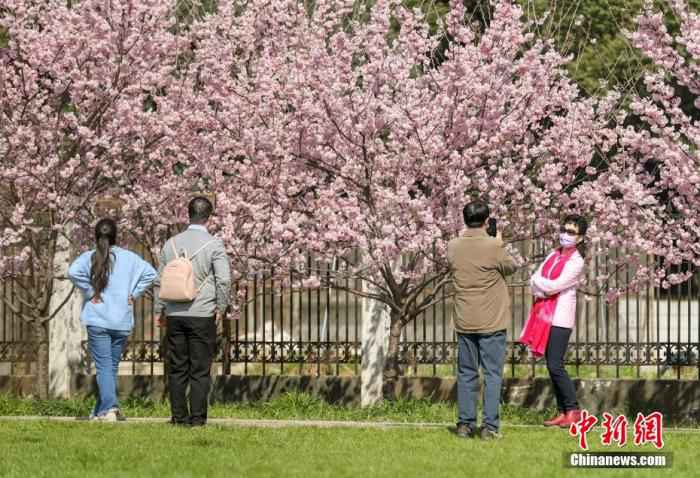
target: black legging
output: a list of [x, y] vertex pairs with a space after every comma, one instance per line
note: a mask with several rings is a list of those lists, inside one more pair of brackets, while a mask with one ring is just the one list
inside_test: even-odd
[[579, 409], [574, 385], [564, 367], [564, 360], [570, 336], [572, 330], [568, 328], [552, 326], [545, 354], [548, 370], [552, 381], [558, 408], [561, 412], [566, 412]]

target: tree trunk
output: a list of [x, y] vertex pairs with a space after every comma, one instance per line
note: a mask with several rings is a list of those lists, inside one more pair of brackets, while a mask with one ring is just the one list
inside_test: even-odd
[[41, 323], [38, 319], [34, 324], [36, 345], [36, 355], [37, 365], [36, 370], [35, 389], [34, 394], [40, 399], [44, 400], [48, 399], [49, 393], [49, 337], [48, 322]]
[[383, 398], [386, 400], [397, 400], [397, 382], [401, 374], [400, 359], [400, 343], [402, 328], [400, 317], [395, 311], [392, 311], [390, 317], [390, 331], [387, 354], [384, 366], [383, 381]]
[[[383, 401], [383, 381], [386, 353], [388, 345], [389, 327], [391, 321], [388, 308], [385, 303], [368, 298], [363, 298], [362, 305], [361, 360], [361, 406], [366, 407], [375, 405]], [[363, 280], [363, 290], [366, 290], [366, 285]]]

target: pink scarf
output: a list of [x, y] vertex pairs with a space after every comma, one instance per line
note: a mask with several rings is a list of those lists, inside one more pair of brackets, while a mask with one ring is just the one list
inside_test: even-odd
[[[535, 298], [534, 302], [527, 321], [518, 342], [525, 344], [531, 350], [536, 359], [544, 356], [548, 341], [553, 318], [559, 294], [555, 294], [544, 298]], [[567, 261], [573, 254], [574, 249], [562, 253], [561, 249], [557, 249], [553, 255], [547, 260], [542, 269], [541, 275], [545, 278], [550, 279], [555, 279], [559, 277]]]

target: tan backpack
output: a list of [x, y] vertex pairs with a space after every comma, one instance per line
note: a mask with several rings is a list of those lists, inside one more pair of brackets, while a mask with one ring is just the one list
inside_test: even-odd
[[166, 264], [162, 271], [160, 279], [160, 299], [167, 302], [191, 302], [196, 298], [209, 276], [207, 276], [199, 287], [196, 287], [194, 273], [192, 263], [192, 259], [207, 246], [215, 241], [211, 240], [201, 247], [192, 255], [188, 256], [186, 250], [184, 257], [180, 256], [177, 251], [174, 239], [171, 239], [171, 245], [176, 258]]

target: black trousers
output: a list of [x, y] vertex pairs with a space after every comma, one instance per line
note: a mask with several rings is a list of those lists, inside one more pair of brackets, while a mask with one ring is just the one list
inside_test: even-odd
[[[192, 317], [167, 317], [167, 324], [168, 364], [169, 390], [172, 418], [173, 422], [182, 423], [203, 424], [207, 421], [208, 398], [210, 387], [210, 370], [216, 347], [216, 323], [214, 318]], [[188, 408], [186, 393], [188, 385], [190, 389]]]
[[552, 326], [545, 354], [546, 362], [550, 377], [552, 381], [558, 408], [562, 412], [567, 412], [571, 410], [575, 410], [579, 408], [576, 396], [575, 387], [564, 367], [564, 360], [569, 340], [572, 330], [567, 328]]

